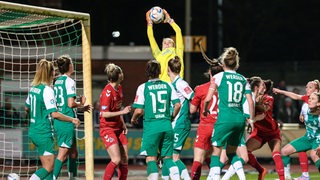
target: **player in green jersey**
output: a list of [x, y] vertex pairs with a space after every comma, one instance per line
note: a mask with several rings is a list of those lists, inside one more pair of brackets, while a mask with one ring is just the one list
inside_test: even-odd
[[244, 132], [246, 119], [243, 114], [243, 110], [242, 101], [244, 96], [246, 96], [249, 106], [250, 118], [252, 123], [254, 115], [254, 106], [252, 98], [250, 86], [247, 82], [246, 78], [235, 71], [239, 68], [239, 58], [237, 50], [233, 47], [229, 47], [224, 50], [223, 54], [219, 57], [223, 66], [224, 71], [217, 74], [212, 77], [210, 87], [206, 98], [204, 102], [204, 115], [210, 112], [208, 108], [208, 105], [215, 91], [218, 91], [219, 102], [218, 105], [219, 111], [217, 121], [215, 124], [215, 128], [212, 140], [213, 152], [211, 158], [210, 171], [208, 177], [209, 180], [214, 179], [220, 179], [220, 173], [221, 169], [219, 165], [219, 160], [223, 146], [227, 145], [226, 151], [228, 158], [236, 169], [242, 169], [242, 176], [238, 173], [239, 179], [246, 179], [243, 171], [241, 159], [235, 153], [237, 148], [240, 144]]
[[[85, 96], [81, 96], [81, 102], [76, 102], [76, 86], [75, 82], [71, 77], [74, 71], [73, 63], [71, 57], [68, 55], [63, 55], [58, 57], [55, 63], [61, 75], [56, 80], [54, 83], [54, 88], [58, 111], [62, 113], [71, 117], [77, 117], [75, 108], [83, 108], [84, 111], [90, 111], [90, 105], [84, 105], [86, 100]], [[73, 124], [69, 122], [60, 121], [59, 119], [54, 119], [54, 128], [59, 148], [57, 157], [55, 158], [53, 174], [56, 180], [60, 173], [63, 163], [68, 156], [68, 173], [70, 178], [73, 178], [73, 176], [77, 176], [77, 164], [76, 160], [78, 153], [76, 145], [75, 128]]]
[[[304, 118], [304, 122], [306, 126], [306, 131], [305, 135], [292, 141], [281, 149], [281, 155], [286, 156], [287, 156], [294, 153], [311, 150], [310, 152], [310, 156], [313, 161], [320, 172], [320, 160], [318, 155], [317, 154], [317, 149], [319, 149], [320, 145], [320, 93], [318, 92], [314, 92], [309, 96], [308, 103], [308, 107], [304, 106], [302, 110], [306, 112], [307, 112]], [[298, 179], [303, 179], [308, 180], [311, 178], [308, 176], [301, 175]], [[303, 109], [306, 108], [306, 110]]]
[[[178, 114], [173, 121], [172, 124], [174, 135], [174, 144], [173, 159], [178, 166], [181, 178], [187, 180], [191, 178], [186, 167], [184, 163], [180, 159], [180, 154], [187, 138], [189, 135], [191, 127], [191, 123], [189, 115], [190, 115], [189, 110], [189, 105], [190, 101], [194, 95], [194, 93], [192, 89], [187, 82], [182, 79], [179, 75], [181, 68], [181, 62], [179, 57], [176, 56], [168, 61], [168, 74], [170, 78], [172, 85], [176, 91], [178, 96], [180, 100], [181, 106], [180, 110]], [[169, 179], [169, 173], [163, 165], [162, 170], [162, 179]]]
[[[148, 179], [158, 180], [159, 175], [156, 160], [157, 160], [158, 150], [160, 151], [160, 156], [163, 157], [163, 163], [166, 168], [167, 166], [171, 179], [180, 180], [179, 170], [172, 158], [173, 152], [173, 131], [171, 123], [171, 120], [176, 117], [180, 109], [180, 102], [174, 89], [171, 85], [159, 79], [160, 69], [160, 64], [155, 60], [151, 60], [147, 62], [146, 73], [149, 80], [138, 87], [133, 106], [135, 110], [131, 120], [132, 123], [137, 123], [138, 118], [143, 115], [144, 116], [143, 125], [143, 133], [141, 149], [142, 153], [141, 154], [146, 156]], [[170, 113], [170, 106], [171, 102], [174, 106], [173, 114]]]
[[80, 124], [80, 120], [76, 118], [64, 115], [57, 110], [56, 104], [56, 100], [54, 96], [54, 92], [51, 86], [54, 76], [54, 68], [52, 62], [43, 59], [38, 63], [35, 76], [25, 104], [30, 120], [30, 127], [28, 133], [29, 137], [33, 143], [37, 148], [42, 166], [43, 167], [39, 169], [29, 178], [32, 180], [45, 179], [51, 173], [53, 169], [54, 163], [54, 149], [53, 131], [51, 125], [52, 118], [58, 119], [62, 121], [70, 122], [74, 125], [79, 126]]

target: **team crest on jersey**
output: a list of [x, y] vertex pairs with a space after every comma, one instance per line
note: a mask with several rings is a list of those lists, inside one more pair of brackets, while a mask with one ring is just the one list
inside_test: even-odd
[[185, 93], [190, 94], [192, 91], [192, 89], [188, 86], [184, 88]]
[[73, 91], [75, 91], [75, 86], [72, 86], [71, 89]]

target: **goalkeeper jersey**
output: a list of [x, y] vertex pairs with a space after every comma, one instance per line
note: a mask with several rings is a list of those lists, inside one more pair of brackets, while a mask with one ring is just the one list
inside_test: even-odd
[[[75, 81], [66, 75], [62, 75], [55, 81], [54, 86], [55, 95], [57, 103], [57, 107], [59, 112], [67, 116], [69, 116], [75, 118], [76, 116], [75, 108], [70, 108], [68, 105], [68, 98], [75, 98], [76, 96], [76, 92]], [[67, 127], [74, 128], [74, 124], [71, 122], [61, 121], [57, 119], [55, 119], [54, 126], [59, 128], [62, 127]]]
[[148, 133], [148, 132], [152, 133], [161, 132], [172, 130], [171, 124], [170, 103], [174, 104], [180, 101], [175, 91], [171, 85], [165, 82], [158, 79], [154, 79], [142, 84], [138, 87], [134, 103], [133, 102], [133, 107], [136, 108], [144, 109], [144, 119], [143, 124], [144, 122], [143, 130], [144, 128], [144, 133]]
[[51, 122], [52, 118], [51, 117], [51, 113], [57, 111], [56, 103], [54, 95], [54, 93], [51, 87], [41, 84], [36, 86], [32, 86], [29, 92], [28, 96], [26, 100], [25, 105], [29, 110], [30, 124], [29, 132], [27, 133], [34, 135], [34, 134], [38, 134], [40, 138], [45, 137], [52, 137], [53, 133]]
[[147, 33], [152, 52], [153, 55], [156, 60], [160, 63], [161, 67], [161, 73], [159, 77], [162, 80], [166, 82], [170, 83], [170, 79], [167, 73], [168, 67], [168, 61], [176, 56], [180, 58], [181, 62], [181, 66], [180, 77], [183, 78], [184, 72], [184, 63], [183, 58], [184, 48], [183, 39], [180, 27], [174, 22], [172, 22], [171, 25], [174, 30], [176, 34], [176, 44], [174, 49], [174, 47], [170, 48], [167, 48], [161, 51], [154, 37], [153, 28], [153, 27], [148, 25], [147, 29]]

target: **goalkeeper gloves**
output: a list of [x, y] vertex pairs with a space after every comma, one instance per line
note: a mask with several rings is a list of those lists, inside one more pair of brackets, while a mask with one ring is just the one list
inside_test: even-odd
[[146, 17], [147, 25], [150, 26], [148, 25], [152, 26], [153, 24], [152, 20], [150, 18], [150, 11], [151, 13], [150, 9], [148, 12], [147, 10]]

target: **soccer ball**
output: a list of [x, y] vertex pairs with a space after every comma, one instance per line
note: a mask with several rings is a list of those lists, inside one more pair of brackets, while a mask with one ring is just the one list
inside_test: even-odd
[[20, 176], [18, 174], [14, 173], [10, 173], [7, 177], [7, 180], [20, 180]]
[[153, 23], [157, 24], [162, 22], [164, 19], [165, 18], [164, 15], [162, 8], [158, 6], [155, 6], [151, 8], [150, 11], [150, 18], [153, 22]]

